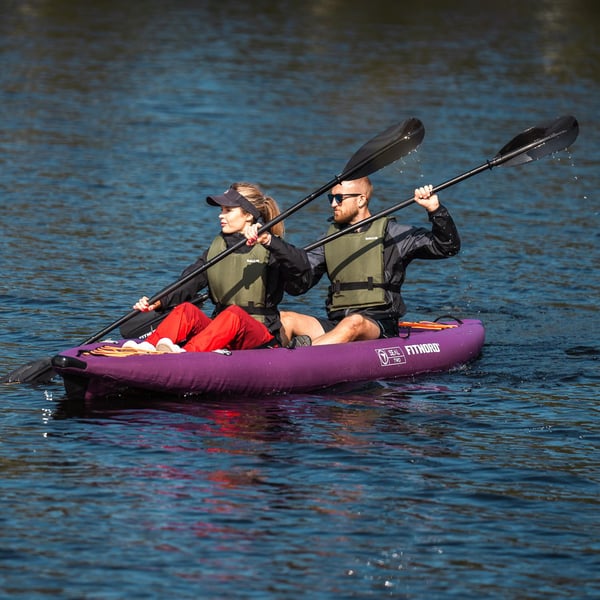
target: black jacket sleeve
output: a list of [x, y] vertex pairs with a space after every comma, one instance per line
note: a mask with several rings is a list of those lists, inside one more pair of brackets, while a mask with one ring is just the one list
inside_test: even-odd
[[271, 242], [267, 247], [271, 254], [270, 262], [276, 264], [279, 272], [280, 277], [284, 283], [284, 291], [292, 295], [297, 295], [305, 292], [305, 287], [303, 283], [310, 273], [310, 266], [306, 251], [300, 248], [298, 248], [278, 237], [272, 235]]
[[397, 247], [399, 256], [405, 265], [415, 258], [422, 259], [436, 259], [445, 258], [456, 255], [460, 250], [460, 238], [455, 223], [445, 207], [441, 205], [437, 210], [429, 214], [429, 219], [432, 224], [431, 230], [420, 228], [403, 226], [390, 221], [388, 229], [392, 241]]

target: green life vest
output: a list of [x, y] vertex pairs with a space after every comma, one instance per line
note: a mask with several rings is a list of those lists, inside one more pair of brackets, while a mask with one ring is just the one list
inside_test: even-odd
[[[217, 312], [226, 306], [237, 305], [244, 309], [255, 318], [261, 322], [265, 323], [266, 305], [266, 291], [267, 269], [270, 252], [259, 244], [255, 244], [248, 253], [232, 253], [207, 270], [207, 276], [211, 297], [217, 308]], [[226, 250], [226, 242], [221, 234], [214, 239], [207, 253], [207, 261]]]
[[[328, 274], [331, 284], [329, 291], [329, 304], [328, 309], [332, 311], [380, 306], [385, 304], [385, 291], [389, 286], [385, 283], [384, 266], [384, 236], [387, 225], [388, 217], [375, 220], [366, 231], [348, 233], [325, 245], [324, 251]], [[334, 224], [329, 228], [328, 235], [335, 233], [341, 229], [339, 225]]]

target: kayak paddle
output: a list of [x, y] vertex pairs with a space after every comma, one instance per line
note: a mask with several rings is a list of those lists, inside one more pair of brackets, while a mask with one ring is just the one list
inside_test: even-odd
[[[568, 148], [578, 136], [579, 128], [577, 120], [572, 116], [563, 116], [553, 120], [528, 129], [519, 134], [503, 147], [493, 159], [487, 161], [480, 166], [433, 188], [432, 195], [438, 192], [488, 169], [503, 165], [508, 166], [522, 164]], [[308, 251], [312, 250], [376, 220], [406, 207], [413, 203], [415, 199], [410, 199], [386, 209], [319, 240], [304, 248]]]
[[[372, 174], [408, 154], [419, 146], [424, 137], [425, 131], [421, 121], [413, 117], [390, 127], [367, 142], [354, 153], [340, 174], [305, 198], [259, 228], [258, 235], [291, 215], [342, 181], [356, 179]], [[30, 383], [35, 384], [46, 383], [54, 377], [55, 373], [52, 367], [50, 358], [42, 358], [19, 367], [1, 379], [0, 383]], [[160, 291], [149, 300], [149, 304], [153, 304], [165, 296], [175, 291], [181, 286], [240, 248], [247, 242], [242, 240]], [[84, 341], [80, 345], [90, 344], [96, 342], [140, 313], [140, 311], [133, 310]]]

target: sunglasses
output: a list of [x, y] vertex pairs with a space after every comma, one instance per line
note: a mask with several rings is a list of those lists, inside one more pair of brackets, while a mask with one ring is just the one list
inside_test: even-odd
[[330, 203], [334, 200], [338, 205], [342, 203], [345, 199], [352, 197], [356, 197], [361, 195], [363, 194], [357, 193], [345, 194], [337, 193], [339, 194], [334, 194], [328, 193], [327, 197]]

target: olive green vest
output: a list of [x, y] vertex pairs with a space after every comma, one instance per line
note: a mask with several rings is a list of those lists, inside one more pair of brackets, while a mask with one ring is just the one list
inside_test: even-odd
[[[256, 319], [264, 323], [265, 319], [267, 266], [269, 259], [269, 251], [259, 244], [255, 244], [248, 253], [232, 253], [207, 270], [207, 276], [211, 297], [217, 308], [217, 312], [230, 305], [237, 305], [244, 309]], [[219, 235], [214, 239], [207, 253], [207, 261], [226, 250], [226, 244], [223, 236]]]
[[[384, 279], [384, 246], [383, 241], [388, 219], [382, 218], [373, 222], [367, 231], [348, 233], [325, 245], [324, 251], [328, 274], [331, 281], [328, 310], [333, 311], [349, 309], [357, 307], [364, 308], [385, 305], [385, 291], [388, 287]], [[333, 224], [326, 235], [332, 234], [340, 230], [338, 224]]]

